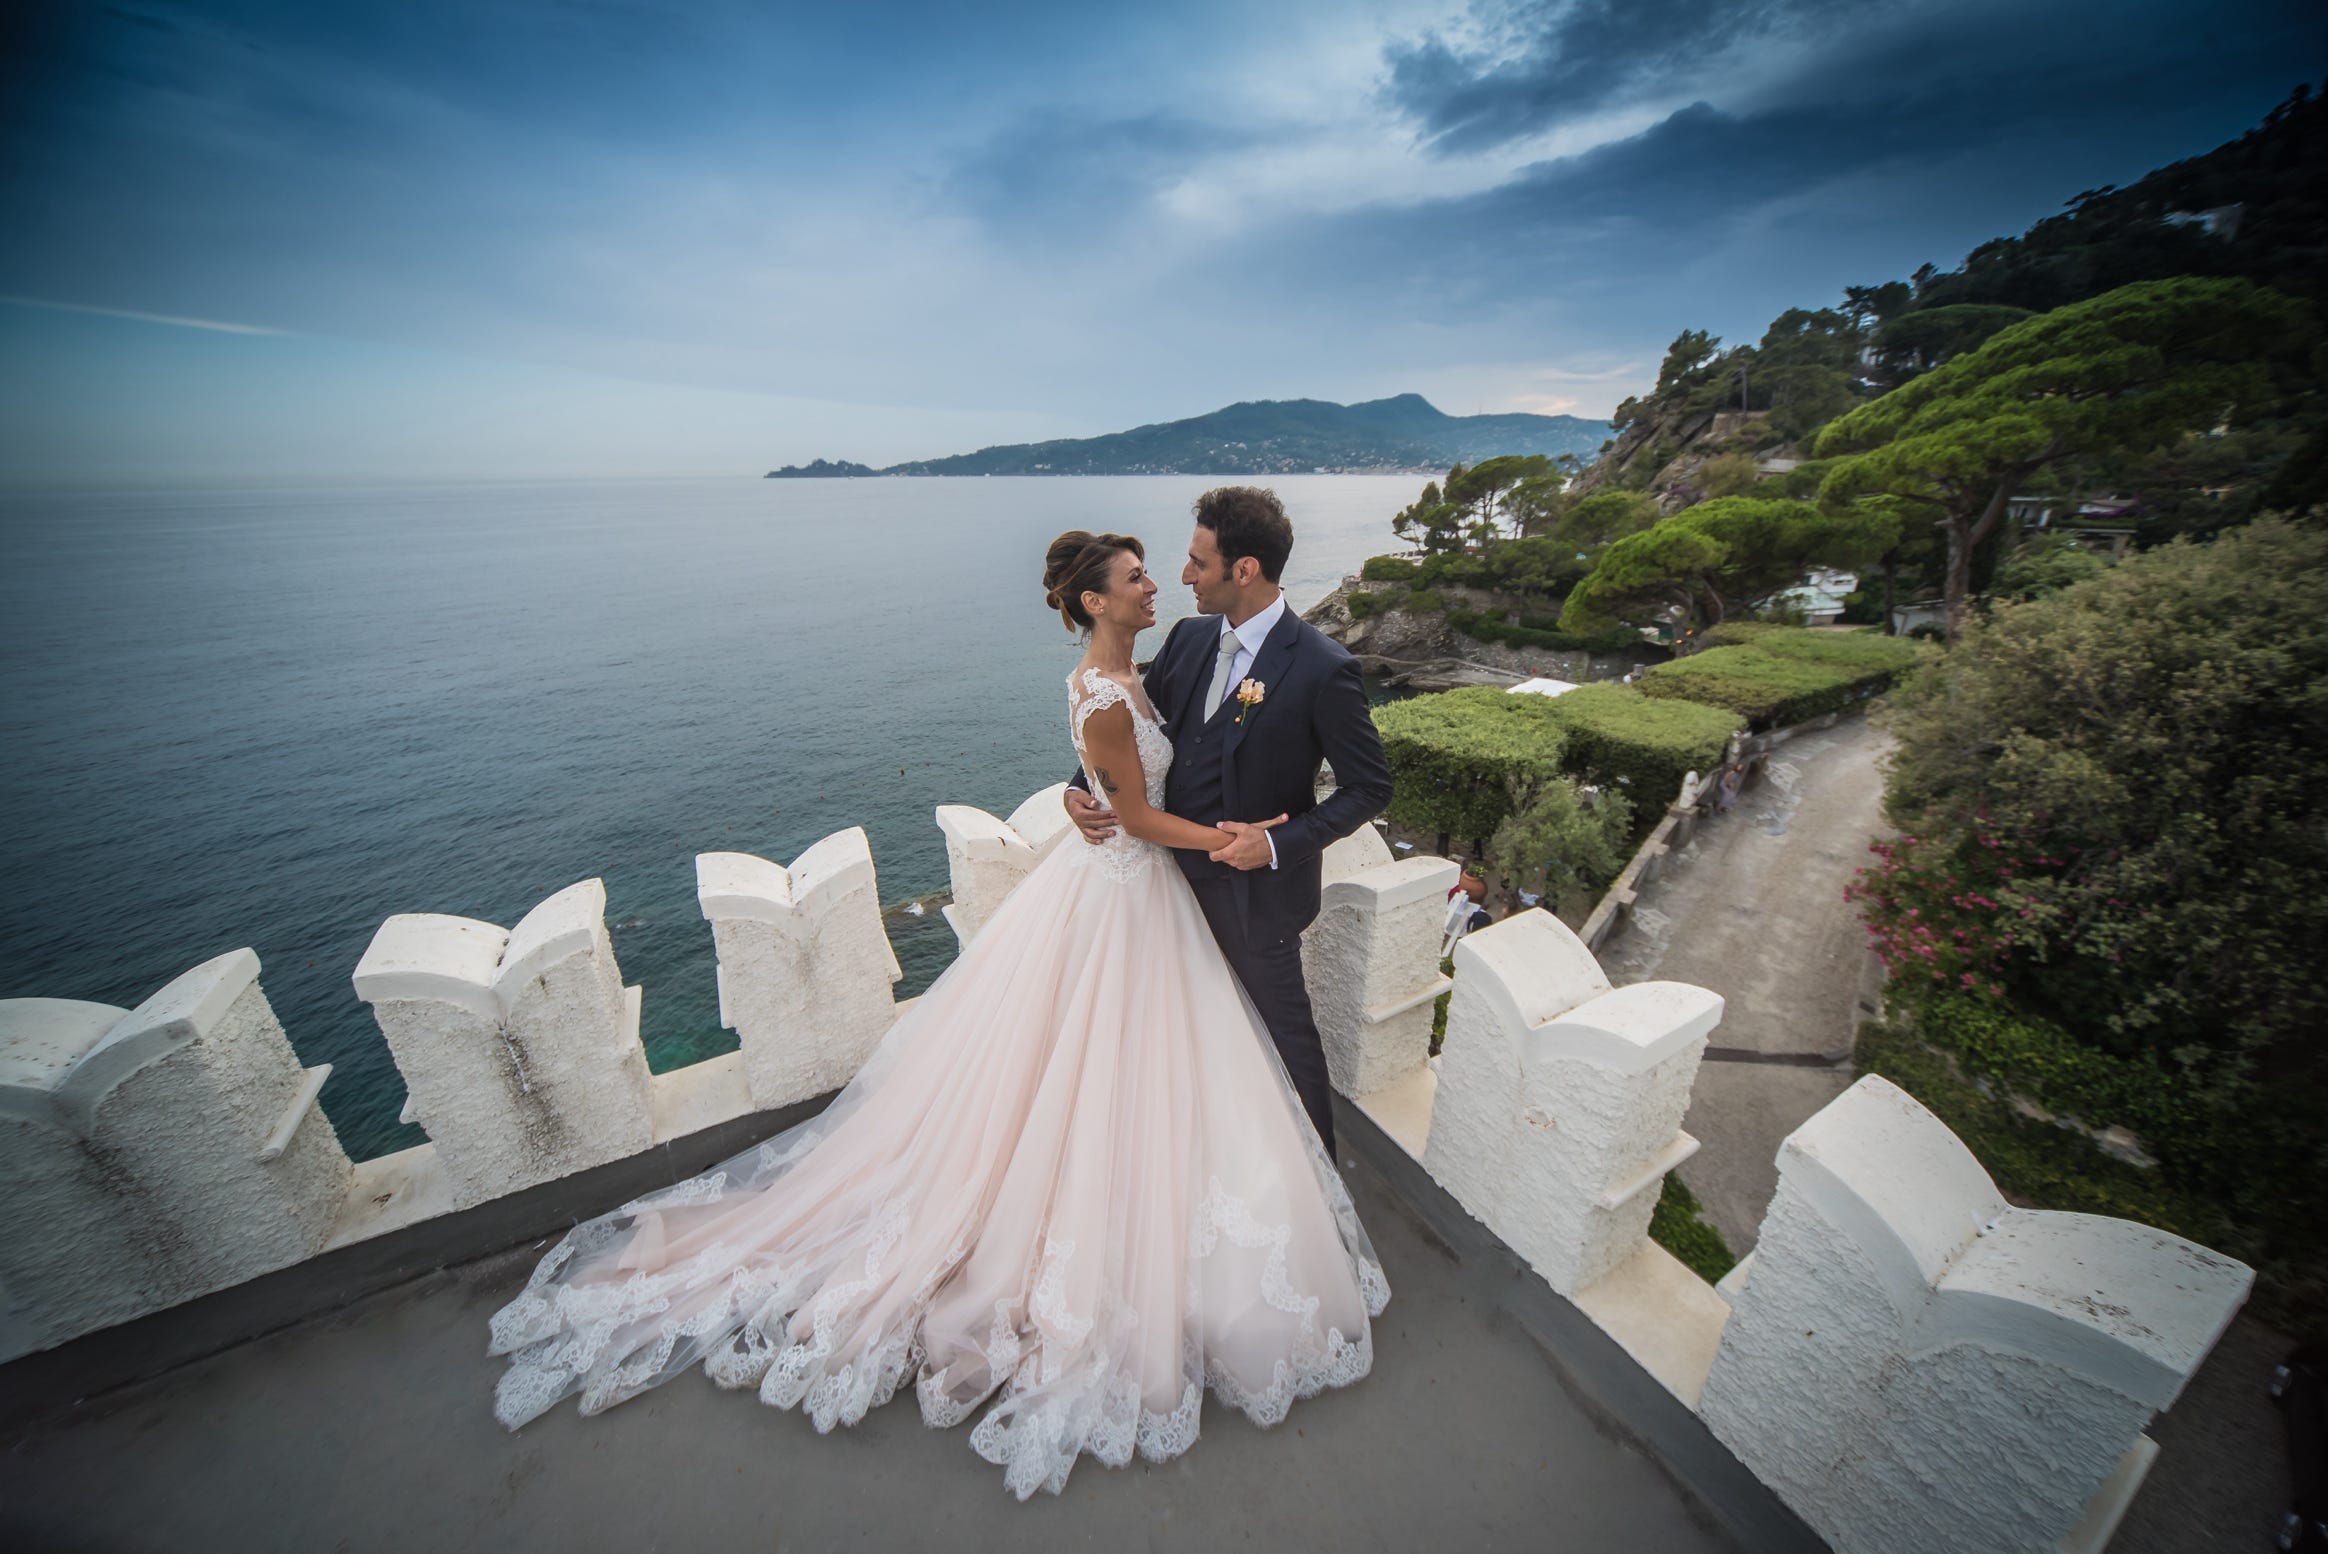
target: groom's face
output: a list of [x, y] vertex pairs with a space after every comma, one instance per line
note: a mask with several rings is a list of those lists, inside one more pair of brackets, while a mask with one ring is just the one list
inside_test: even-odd
[[1199, 524], [1194, 531], [1181, 581], [1193, 591], [1198, 612], [1204, 614], [1226, 614], [1237, 601], [1237, 587], [1219, 550], [1214, 531]]

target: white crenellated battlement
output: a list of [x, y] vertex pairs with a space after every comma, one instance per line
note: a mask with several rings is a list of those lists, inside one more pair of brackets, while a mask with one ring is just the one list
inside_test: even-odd
[[6, 1293], [2, 1355], [39, 1348], [310, 1256], [325, 1246], [353, 1171], [316, 1099], [329, 1068], [302, 1069], [257, 982], [259, 959], [245, 948], [190, 969], [130, 1012], [94, 1003], [48, 999], [0, 1000], [0, 1215], [0, 1289]]
[[698, 901], [716, 939], [720, 1023], [738, 1033], [752, 1100], [764, 1110], [835, 1090], [853, 1076], [896, 1018], [892, 989], [902, 973], [881, 923], [877, 881], [868, 838], [860, 827], [825, 837], [803, 853], [789, 869], [743, 853], [708, 853], [697, 858]]
[[[1672, 982], [1612, 988], [1586, 944], [1548, 913], [1529, 911], [1459, 942], [1443, 1057], [1426, 1062], [1445, 903], [1458, 869], [1443, 858], [1396, 858], [1369, 828], [1327, 851], [1320, 914], [1303, 938], [1304, 962], [1333, 1081], [1455, 1199], [1703, 1418], [1720, 1440], [1840, 1551], [1896, 1548], [1902, 1527], [1943, 1547], [2099, 1548], [2148, 1463], [2144, 1424], [2172, 1402], [2247, 1294], [2249, 1269], [2180, 1239], [2121, 1221], [2010, 1209], [1963, 1144], [1884, 1080], [1867, 1077], [1788, 1138], [1757, 1251], [1716, 1292], [1647, 1238], [1664, 1177], [1696, 1148], [1680, 1125], [1721, 998]], [[355, 968], [429, 1142], [351, 1166], [315, 1099], [329, 1067], [303, 1067], [265, 1000], [257, 955], [242, 949], [195, 966], [131, 1011], [64, 999], [0, 1000], [0, 1361], [458, 1211], [651, 1151], [835, 1089], [854, 1075], [895, 1020], [897, 979], [866, 833], [852, 827], [783, 864], [727, 851], [697, 857], [698, 898], [716, 946], [720, 1017], [741, 1050], [652, 1076], [638, 1038], [642, 990], [622, 984], [596, 879], [556, 892], [510, 928], [432, 913], [388, 918]], [[948, 920], [967, 944], [1053, 848], [1076, 845], [1054, 786], [1001, 819], [965, 805], [938, 809], [956, 896]]]
[[464, 918], [432, 914], [399, 915], [385, 921], [354, 971], [355, 991], [371, 1007], [408, 1086], [411, 1114], [432, 1136], [459, 1208], [636, 1153], [652, 1144], [648, 1072], [638, 1033], [640, 990], [623, 988], [604, 920], [605, 887], [595, 878], [573, 885], [540, 903], [511, 930]]
[[1573, 1294], [1613, 1270], [1641, 1248], [1664, 1175], [1696, 1151], [1696, 1141], [1680, 1129], [1701, 1055], [1722, 1010], [1722, 999], [1701, 988], [1657, 981], [1613, 990], [1579, 937], [1547, 912], [1527, 912], [1464, 937], [1455, 948], [1455, 987], [1424, 1164], [1432, 1175], [1563, 1294]]
[[1899, 1527], [1912, 1524], [1934, 1548], [2095, 1548], [2156, 1450], [2140, 1433], [2154, 1413], [2171, 1405], [2246, 1297], [2254, 1276], [2247, 1266], [2159, 1230], [2105, 1217], [2010, 1208], [1962, 1142], [1922, 1106], [1883, 1078], [1868, 1075], [1790, 1136], [1779, 1153], [1780, 1183], [1751, 1260], [1731, 1282], [1734, 1308], [1706, 1382], [1700, 1411], [1713, 1432], [1840, 1551], [1895, 1546]]
[[1019, 805], [1005, 822], [974, 806], [946, 805], [936, 808], [936, 821], [946, 841], [952, 901], [942, 910], [960, 945], [966, 946], [1008, 895], [1073, 830], [1063, 808], [1064, 781], [1037, 792]]

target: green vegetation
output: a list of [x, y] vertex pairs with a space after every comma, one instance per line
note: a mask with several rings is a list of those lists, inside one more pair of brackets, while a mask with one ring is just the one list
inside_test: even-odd
[[1394, 778], [1394, 795], [1387, 814], [1394, 823], [1425, 833], [1441, 833], [1467, 841], [1490, 838], [1513, 810], [1560, 776], [1564, 739], [1547, 698], [1512, 694], [1496, 688], [1465, 688], [1378, 706], [1373, 713]]
[[1364, 591], [1353, 591], [1345, 597], [1347, 606], [1354, 619], [1363, 619], [1375, 612], [1378, 600], [1377, 595]]
[[2183, 278], [2139, 283], [2011, 325], [1979, 347], [1834, 420], [1819, 436], [1816, 452], [1838, 459], [1821, 486], [1823, 508], [1877, 513], [1899, 524], [1936, 523], [1946, 538], [1944, 582], [1952, 636], [1961, 632], [1972, 593], [1973, 551], [2001, 524], [2009, 504], [2040, 472], [2068, 460], [2157, 448], [2222, 418], [2228, 406], [2249, 417], [2274, 397], [2265, 360], [2301, 331], [2301, 312], [2289, 299], [2241, 280]]
[[[1903, 836], [1882, 844], [1852, 889], [1892, 975], [1894, 1030], [1877, 1045], [1945, 1095], [1918, 1052], [1945, 1053], [1968, 1074], [2093, 1125], [2131, 1128], [2159, 1162], [2145, 1189], [2057, 1129], [2036, 1136], [1973, 1111], [1967, 1140], [1998, 1175], [2039, 1182], [2063, 1206], [2129, 1214], [2221, 1248], [2263, 1270], [2270, 1303], [2328, 1321], [2328, 1254], [2317, 1238], [2328, 1211], [2328, 1057], [2316, 1036], [2328, 1014], [2315, 916], [2328, 861], [2328, 532], [2262, 519], [2203, 545], [2177, 541], [2029, 603], [2001, 605], [1898, 687], [1888, 721], [1897, 739], [1885, 804]], [[1952, 1122], [1925, 1089], [1899, 1079]]]
[[1918, 659], [1915, 646], [1869, 633], [1837, 633], [1734, 622], [1716, 634], [1727, 642], [1643, 672], [1636, 681], [1644, 694], [1726, 708], [1761, 726], [1781, 726], [1836, 711], [1885, 689]]
[[2328, 533], [2266, 519], [2199, 546], [2184, 541], [2141, 554], [2096, 577], [2029, 604], [2003, 606], [1895, 694], [1891, 725], [1897, 739], [1886, 809], [1911, 838], [1884, 900], [1962, 877], [2000, 904], [1974, 942], [2012, 951], [1982, 974], [2015, 1003], [2121, 1055], [2195, 1047], [2252, 1062], [2320, 1069], [2312, 1036], [2328, 1019], [2314, 910], [2328, 869]]
[[1557, 617], [1523, 616], [1519, 625], [1509, 624], [1501, 614], [1464, 610], [1447, 610], [1446, 621], [1460, 632], [1484, 642], [1602, 655], [1637, 645], [1641, 640], [1637, 631], [1620, 626], [1587, 635], [1576, 635], [1559, 629]]
[[1541, 895], [1548, 905], [1582, 891], [1597, 896], [1625, 867], [1633, 822], [1633, 806], [1621, 791], [1610, 788], [1588, 796], [1573, 779], [1563, 778], [1544, 784], [1498, 826], [1486, 849], [1489, 861], [1511, 887]]
[[[1429, 1055], [1436, 1056], [1442, 1053], [1452, 990], [1442, 993], [1434, 1000]], [[1451, 957], [1442, 957], [1440, 964], [1440, 975], [1451, 978], [1454, 974], [1454, 964]]]
[[1702, 1207], [1675, 1173], [1667, 1174], [1650, 1221], [1649, 1234], [1652, 1239], [1708, 1283], [1715, 1283], [1731, 1271], [1737, 1261], [1716, 1229], [1701, 1218]]
[[1563, 630], [1584, 635], [1619, 621], [1646, 623], [1675, 608], [1694, 624], [1715, 624], [1796, 581], [1811, 565], [1848, 565], [1878, 555], [1895, 539], [1892, 519], [1869, 508], [1824, 509], [1792, 500], [1731, 496], [1706, 502], [1610, 544], [1590, 573], [1568, 595], [1559, 619]]
[[1641, 817], [1652, 822], [1678, 794], [1682, 777], [1691, 772], [1710, 772], [1720, 763], [1730, 737], [1745, 721], [1732, 711], [1673, 699], [1654, 699], [1629, 686], [1604, 682], [1581, 686], [1550, 701], [1555, 721], [1565, 732], [1564, 764], [1569, 772], [1605, 787], [1621, 787], [1632, 799]]
[[1411, 560], [1388, 556], [1377, 556], [1366, 559], [1361, 568], [1361, 580], [1372, 582], [1410, 582], [1417, 576], [1417, 564]]
[[2006, 1194], [2041, 1208], [2108, 1215], [2145, 1223], [2236, 1255], [2243, 1239], [2224, 1214], [2204, 1197], [2177, 1190], [2156, 1170], [2113, 1159], [2078, 1134], [2017, 1113], [2005, 1098], [1975, 1084], [1944, 1051], [1920, 1039], [1912, 1012], [1903, 1018], [1896, 1010], [1891, 1019], [1861, 1025], [1853, 1061], [1859, 1074], [1879, 1074], [1915, 1097], [1965, 1143]]
[[1993, 600], [2021, 602], [2045, 596], [2102, 573], [2107, 565], [2100, 557], [2082, 548], [2065, 534], [2041, 534], [2026, 541], [1999, 567], [1990, 596]]

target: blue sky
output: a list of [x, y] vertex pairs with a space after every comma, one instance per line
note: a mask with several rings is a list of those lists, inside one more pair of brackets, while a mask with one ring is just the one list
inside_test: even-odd
[[1424, 392], [1451, 412], [1520, 409], [1600, 415], [1653, 380], [1665, 343], [1688, 326], [1753, 339], [1776, 312], [1939, 263], [2056, 210], [2066, 198], [2231, 139], [2328, 62], [2328, 21], [2316, 0], [1481, 0], [1477, 3], [795, 6], [614, 0], [121, 4], [18, 6], [0, 29], [0, 471], [17, 480], [741, 473], [820, 455], [884, 462], [1190, 415], [1236, 399]]

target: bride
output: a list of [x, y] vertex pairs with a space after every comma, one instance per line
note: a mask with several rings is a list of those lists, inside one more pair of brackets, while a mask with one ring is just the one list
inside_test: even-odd
[[1045, 598], [1089, 643], [1068, 684], [1068, 729], [1094, 791], [1110, 794], [1122, 833], [1100, 845], [1062, 844], [1023, 882], [822, 1114], [697, 1177], [580, 1225], [543, 1259], [523, 1292], [492, 1319], [490, 1353], [512, 1357], [496, 1391], [496, 1416], [513, 1430], [577, 1391], [590, 1415], [701, 1363], [714, 1381], [808, 1413], [820, 1431], [856, 1422], [910, 1381], [929, 1426], [955, 1426], [992, 1400], [969, 1439], [1018, 1497], [1062, 1489], [1079, 1454], [1114, 1466], [1173, 1458], [1196, 1441], [1203, 1389], [1264, 1427], [1283, 1420], [1293, 1400], [1364, 1377], [1372, 1361], [1370, 1323], [1390, 1294], [1366, 1237], [1252, 1003], [1231, 973], [1169, 848], [1221, 849], [1229, 834], [1162, 812], [1171, 749], [1133, 667], [1133, 639], [1155, 620], [1152, 582], [1136, 537], [1069, 533], [1051, 545]]

